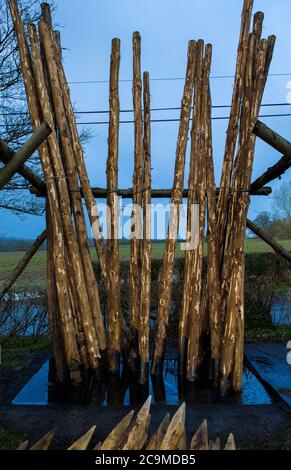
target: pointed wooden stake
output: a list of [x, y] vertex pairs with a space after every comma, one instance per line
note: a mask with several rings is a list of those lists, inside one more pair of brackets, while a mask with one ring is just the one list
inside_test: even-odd
[[163, 419], [155, 433], [152, 435], [147, 444], [145, 449], [148, 450], [159, 450], [162, 441], [165, 435], [167, 430], [170, 423], [170, 416], [168, 412]]
[[200, 426], [194, 435], [191, 442], [190, 446], [190, 450], [208, 450], [209, 446], [208, 439], [208, 429], [207, 420], [203, 420], [202, 424]]
[[178, 450], [182, 439], [185, 431], [185, 416], [186, 406], [183, 402], [173, 417], [162, 441], [160, 446], [160, 450]]
[[96, 428], [96, 425], [95, 425], [91, 427], [87, 433], [86, 433], [73, 443], [67, 450], [87, 450], [88, 447], [91, 439]]
[[108, 436], [104, 441], [101, 446], [101, 450], [115, 450], [119, 449], [120, 444], [125, 435], [128, 431], [134, 412], [132, 409], [120, 422], [119, 422]]
[[54, 429], [46, 434], [29, 449], [32, 450], [48, 450], [54, 436], [55, 432]]
[[236, 445], [234, 439], [234, 437], [232, 433], [230, 433], [227, 440], [225, 448], [225, 450], [231, 451], [229, 450], [236, 450]]

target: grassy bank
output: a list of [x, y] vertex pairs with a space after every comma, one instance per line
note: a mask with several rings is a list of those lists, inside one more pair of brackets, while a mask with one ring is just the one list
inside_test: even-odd
[[[17, 291], [28, 289], [42, 290], [46, 288], [47, 280], [47, 271], [46, 266], [47, 256], [45, 251], [39, 251], [33, 258], [22, 275], [20, 277], [14, 287]], [[25, 252], [8, 252], [4, 253], [0, 253], [1, 262], [0, 265], [0, 282], [4, 281], [23, 256]], [[260, 240], [254, 239], [247, 239], [245, 245], [245, 253], [248, 254], [272, 253], [272, 249], [267, 244]], [[165, 242], [157, 242], [152, 244], [152, 255], [153, 259], [160, 259], [163, 257], [165, 246]], [[129, 244], [120, 244], [120, 260], [129, 260]], [[291, 240], [286, 240], [280, 242], [285, 248], [291, 251]], [[179, 242], [178, 244], [176, 254], [178, 258], [184, 257], [184, 251], [181, 250]], [[97, 261], [96, 253], [94, 248], [91, 248], [92, 257], [93, 261]], [[205, 253], [207, 249], [205, 245]]]
[[0, 450], [16, 450], [21, 443], [25, 441], [28, 437], [25, 434], [7, 429], [1, 426], [0, 427]]
[[31, 337], [22, 337], [4, 338], [0, 338], [1, 344], [1, 355], [0, 372], [8, 369], [18, 367], [22, 365], [25, 355], [32, 352], [44, 351], [48, 351], [50, 348], [50, 343], [48, 337], [45, 336], [34, 339]]

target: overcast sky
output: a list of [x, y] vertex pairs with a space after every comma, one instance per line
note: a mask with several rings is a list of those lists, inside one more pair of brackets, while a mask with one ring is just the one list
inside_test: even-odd
[[[223, 76], [232, 76], [234, 72], [243, 0], [145, 0], [60, 0], [53, 19], [61, 31], [67, 77], [70, 82], [100, 81], [104, 83], [71, 83], [71, 94], [76, 108], [80, 111], [108, 110], [108, 85], [111, 38], [116, 37], [121, 38], [121, 60], [120, 79], [132, 80], [132, 32], [138, 30], [142, 35], [142, 70], [148, 70], [151, 78], [182, 78], [185, 74], [188, 40], [201, 38], [213, 45], [213, 57], [211, 87], [213, 105], [228, 105], [231, 99], [233, 78], [216, 78]], [[287, 103], [288, 83], [291, 79], [291, 4], [285, 0], [256, 0], [254, 12], [260, 10], [265, 13], [264, 36], [276, 34], [277, 41], [270, 74], [290, 74], [282, 76], [269, 76], [263, 103]], [[178, 123], [152, 123], [152, 186], [158, 188], [172, 187], [172, 183]], [[106, 183], [105, 171], [107, 154], [107, 137], [108, 129], [106, 125], [90, 125], [94, 136], [86, 146], [86, 162], [92, 186], [104, 187]], [[119, 174], [119, 187], [132, 187], [133, 159], [133, 124], [120, 124]], [[152, 80], [151, 84], [152, 108], [180, 106], [184, 80]], [[44, 218], [30, 217], [23, 221], [8, 213], [2, 213], [0, 231], [8, 236], [31, 238], [37, 236], [44, 226]], [[215, 172], [218, 185], [225, 142], [226, 120], [213, 120]], [[258, 140], [256, 148], [253, 179], [274, 163], [281, 155]], [[270, 126], [291, 141], [291, 117], [261, 119]], [[274, 199], [263, 197], [253, 197], [249, 214], [254, 219], [259, 211], [271, 209]], [[125, 81], [120, 83], [120, 95], [121, 109], [132, 108], [131, 82]], [[108, 115], [81, 114], [78, 121], [86, 122], [107, 121]], [[261, 114], [291, 113], [289, 106], [261, 108]], [[152, 118], [175, 118], [179, 116], [179, 111], [152, 112]], [[213, 116], [228, 116], [229, 109], [213, 110]], [[133, 115], [121, 113], [121, 119], [131, 119]], [[275, 182], [272, 186], [276, 188], [281, 182]], [[281, 180], [291, 179], [288, 175]]]

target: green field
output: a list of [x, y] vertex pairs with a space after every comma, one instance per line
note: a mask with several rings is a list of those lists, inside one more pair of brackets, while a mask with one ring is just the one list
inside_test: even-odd
[[[21, 290], [29, 288], [34, 289], [46, 289], [46, 251], [40, 251], [35, 255], [26, 269], [20, 277], [14, 287], [17, 290]], [[5, 279], [16, 265], [24, 254], [23, 252], [5, 252], [0, 254], [0, 282], [5, 280]], [[247, 239], [245, 245], [245, 253], [261, 253], [272, 252], [272, 249], [264, 242], [258, 239]], [[165, 242], [155, 242], [152, 246], [152, 258], [159, 259], [163, 257], [165, 246]], [[121, 244], [120, 249], [120, 259], [123, 260], [129, 259], [129, 244]], [[291, 240], [279, 241], [285, 248], [291, 251]], [[184, 256], [184, 251], [181, 251], [180, 247], [180, 243], [178, 243], [177, 250], [177, 257]], [[92, 257], [95, 262], [97, 259], [95, 249], [91, 248]], [[205, 251], [208, 249], [205, 245]]]

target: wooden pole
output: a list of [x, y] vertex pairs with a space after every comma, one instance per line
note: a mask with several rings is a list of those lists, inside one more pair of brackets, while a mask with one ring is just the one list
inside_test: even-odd
[[[22, 165], [22, 166], [18, 168], [17, 172], [31, 184], [33, 185], [33, 190], [45, 196], [46, 191], [46, 187], [45, 182], [43, 182], [39, 176], [28, 167], [26, 165]], [[0, 159], [5, 165], [12, 159], [15, 154], [7, 145], [5, 142], [0, 139]]]
[[132, 88], [134, 116], [134, 164], [133, 189], [132, 231], [130, 245], [130, 313], [131, 339], [131, 345], [129, 361], [129, 368], [134, 375], [137, 375], [138, 359], [138, 334], [140, 313], [141, 275], [141, 230], [142, 226], [141, 213], [142, 202], [143, 162], [143, 135], [142, 112], [142, 92], [141, 69], [141, 38], [139, 32], [134, 32], [133, 37], [133, 83]]
[[12, 177], [22, 166], [31, 156], [38, 148], [48, 136], [51, 132], [50, 127], [46, 123], [42, 123], [40, 127], [34, 131], [32, 135], [22, 147], [17, 151], [0, 172], [0, 191]]
[[290, 158], [286, 156], [282, 156], [273, 166], [269, 168], [252, 183], [250, 188], [252, 192], [252, 190], [256, 190], [260, 189], [263, 185], [268, 183], [272, 181], [277, 178], [279, 178], [290, 168], [291, 164], [291, 158]]
[[205, 82], [208, 78], [211, 64], [212, 48], [209, 43], [205, 48], [205, 55], [199, 72], [201, 85], [200, 86], [201, 99], [200, 102], [200, 112], [198, 152], [198, 165], [195, 203], [199, 205], [199, 225], [197, 232], [198, 243], [193, 255], [191, 270], [191, 298], [189, 314], [188, 335], [187, 368], [187, 379], [192, 382], [196, 381], [198, 368], [201, 360], [200, 355], [200, 338], [206, 309], [202, 308], [202, 298], [201, 294], [202, 290], [202, 265], [203, 255], [204, 233], [206, 209], [206, 168], [208, 149], [206, 112], [207, 114], [207, 108], [208, 94], [205, 95], [206, 90]]
[[244, 84], [243, 84], [245, 72], [246, 58], [248, 47], [249, 35], [252, 11], [254, 0], [244, 0], [242, 15], [240, 35], [238, 47], [234, 86], [233, 91], [230, 115], [227, 133], [220, 187], [217, 213], [218, 221], [218, 235], [219, 245], [222, 249], [224, 242], [224, 231], [226, 220], [225, 220], [228, 204], [228, 198], [231, 182], [231, 177], [238, 132], [238, 126], [243, 88]]
[[[194, 94], [191, 136], [190, 165], [188, 183], [187, 218], [187, 232], [186, 236], [187, 242], [194, 243], [194, 240], [190, 237], [193, 233], [194, 227], [192, 227], [192, 212], [196, 199], [196, 191], [197, 187], [199, 146], [201, 99], [202, 66], [204, 42], [201, 40], [194, 44], [195, 49], [194, 56]], [[188, 328], [192, 286], [191, 282], [193, 259], [194, 253], [193, 249], [185, 249], [184, 274], [183, 295], [181, 313], [179, 323], [179, 374], [184, 374], [187, 355], [187, 350]]]
[[[167, 199], [171, 198], [172, 189], [151, 189], [151, 197], [157, 199]], [[255, 189], [250, 188], [250, 195], [257, 196], [268, 196], [273, 192], [271, 187], [266, 186], [261, 188]], [[99, 188], [93, 187], [91, 188], [94, 198], [99, 199], [106, 199], [108, 194], [108, 189], [104, 188]], [[119, 188], [117, 191], [118, 196], [127, 199], [132, 199], [134, 193], [132, 189]], [[30, 187], [30, 192], [38, 197], [45, 197], [45, 192], [40, 191], [33, 187]], [[189, 189], [183, 189], [182, 198], [189, 198]], [[216, 188], [216, 195], [218, 195], [220, 190], [219, 188]], [[83, 197], [82, 189], [80, 187], [81, 194]]]
[[[60, 93], [61, 88], [58, 76], [57, 66], [55, 60], [53, 37], [46, 23], [41, 21], [39, 25], [41, 37], [45, 55], [55, 114], [58, 125], [62, 150], [62, 155], [65, 164], [67, 187], [63, 178], [57, 180], [65, 191], [65, 193], [61, 195], [65, 197], [67, 205], [71, 202], [74, 216], [77, 239], [72, 238], [74, 245], [68, 244], [69, 255], [75, 258], [74, 269], [79, 307], [84, 326], [84, 330], [91, 367], [96, 370], [99, 360], [99, 348], [104, 351], [106, 347], [106, 340], [104, 326], [100, 306], [99, 295], [89, 250], [85, 219], [79, 189], [78, 180], [75, 162], [71, 136], [68, 130], [66, 115], [62, 97]], [[59, 150], [55, 157], [55, 161], [60, 170], [63, 171]], [[68, 228], [71, 232], [71, 218], [68, 218]], [[33, 29], [29, 28], [32, 33], [32, 42], [34, 42]], [[53, 117], [50, 111], [50, 120]], [[70, 192], [70, 198], [69, 200], [68, 188]], [[73, 252], [73, 245], [76, 247]]]
[[159, 299], [157, 324], [154, 353], [152, 367], [152, 374], [158, 375], [162, 374], [169, 314], [175, 254], [179, 224], [179, 211], [182, 200], [186, 151], [189, 127], [194, 80], [194, 67], [195, 41], [190, 41], [188, 47], [188, 58], [185, 83], [181, 107], [181, 112], [176, 154], [173, 188], [171, 200], [171, 206], [169, 228], [159, 288]]
[[101, 274], [106, 290], [107, 287], [106, 249], [103, 238], [102, 230], [99, 221], [99, 214], [98, 209], [93, 192], [90, 186], [90, 183], [84, 160], [83, 151], [77, 129], [74, 111], [70, 97], [70, 93], [62, 61], [61, 54], [60, 35], [58, 31], [54, 31], [55, 45], [56, 54], [55, 55], [59, 79], [63, 95], [64, 106], [66, 110], [66, 114], [70, 131], [72, 138], [72, 143], [75, 155], [75, 160], [80, 182], [80, 189], [81, 193], [84, 198], [91, 226], [96, 227], [98, 221], [98, 233], [94, 232], [94, 242], [101, 269]]
[[271, 237], [263, 230], [258, 227], [249, 219], [247, 219], [247, 225], [248, 229], [249, 229], [261, 239], [266, 242], [269, 246], [271, 246], [276, 253], [281, 256], [288, 261], [291, 262], [291, 253], [284, 248], [281, 244], [276, 241]]
[[118, 186], [118, 159], [119, 137], [119, 112], [120, 108], [119, 101], [119, 78], [120, 56], [120, 39], [113, 39], [112, 43], [110, 73], [110, 92], [109, 96], [110, 116], [108, 143], [107, 176], [107, 185], [108, 191], [107, 202], [110, 213], [107, 221], [109, 234], [108, 233], [107, 252], [108, 284], [108, 369], [110, 373], [119, 373], [119, 366], [121, 346], [121, 316], [120, 293], [120, 274], [119, 251], [118, 234], [119, 216], [119, 198], [115, 191]]
[[47, 230], [45, 229], [36, 239], [24, 256], [21, 260], [9, 275], [7, 279], [4, 282], [0, 289], [0, 302], [4, 296], [9, 290], [24, 270], [34, 255], [47, 238]]
[[[81, 366], [80, 357], [77, 345], [71, 306], [70, 301], [67, 296], [68, 288], [67, 282], [68, 278], [67, 272], [64, 268], [65, 264], [64, 253], [64, 240], [62, 228], [62, 220], [60, 214], [60, 209], [55, 182], [55, 177], [50, 160], [50, 152], [48, 144], [45, 142], [39, 147], [39, 151], [46, 182], [48, 199], [50, 206], [50, 211], [55, 215], [52, 218], [54, 242], [54, 259], [56, 267], [56, 281], [60, 310], [62, 314], [61, 321], [68, 368], [71, 380], [76, 383], [81, 382]], [[15, 0], [9, 0], [9, 5], [17, 37], [22, 70], [28, 103], [28, 105], [34, 130], [40, 126], [43, 120], [39, 102], [33, 70], [25, 35], [24, 26], [20, 18], [18, 8]], [[53, 131], [48, 138], [50, 140], [53, 134]]]
[[283, 154], [290, 159], [291, 157], [291, 143], [286, 139], [262, 122], [257, 120], [253, 131], [255, 135], [274, 148], [274, 149]]
[[143, 90], [144, 112], [144, 137], [143, 141], [144, 153], [144, 166], [143, 171], [144, 175], [143, 188], [143, 231], [142, 254], [141, 281], [141, 306], [139, 332], [139, 352], [140, 360], [139, 383], [146, 384], [148, 380], [149, 360], [149, 331], [151, 288], [151, 225], [151, 135], [150, 112], [150, 81], [148, 72], [144, 72], [143, 77]]
[[206, 131], [207, 152], [206, 171], [207, 203], [207, 208], [208, 228], [207, 233], [208, 251], [207, 274], [207, 296], [209, 312], [211, 348], [212, 366], [212, 370], [213, 380], [216, 385], [218, 377], [220, 353], [221, 333], [221, 328], [222, 324], [221, 317], [221, 302], [219, 250], [217, 231], [217, 200], [215, 188], [215, 181], [213, 157], [212, 138], [211, 112], [212, 108], [209, 78], [205, 72], [204, 83], [205, 90], [203, 93], [204, 107], [206, 111], [203, 116], [206, 121], [205, 125]]
[[47, 242], [47, 300], [48, 316], [49, 330], [53, 353], [53, 361], [57, 380], [62, 383], [66, 382], [68, 378], [67, 370], [67, 366], [64, 348], [63, 346], [64, 342], [62, 334], [62, 329], [60, 323], [60, 318], [59, 305], [57, 293], [54, 258], [54, 247], [53, 224], [52, 225], [50, 210], [48, 202], [47, 201], [46, 210]]
[[231, 205], [229, 229], [225, 251], [230, 256], [228, 265], [229, 279], [226, 290], [226, 323], [221, 354], [221, 392], [225, 392], [227, 385], [227, 379], [232, 369], [232, 388], [240, 391], [242, 376], [243, 336], [244, 310], [242, 294], [243, 290], [243, 248], [244, 244], [247, 212], [249, 205], [249, 195], [238, 190], [250, 185], [255, 142], [255, 136], [252, 131], [259, 112], [265, 81], [265, 70], [268, 44], [266, 40], [260, 41], [262, 25], [262, 17], [256, 16], [254, 22], [254, 31], [251, 36], [250, 42], [248, 63], [246, 77], [246, 89], [242, 112], [242, 118], [240, 144], [234, 170], [233, 196]]

